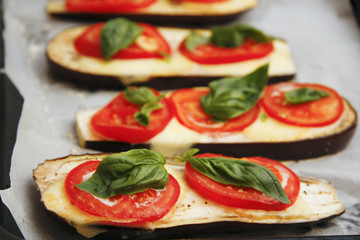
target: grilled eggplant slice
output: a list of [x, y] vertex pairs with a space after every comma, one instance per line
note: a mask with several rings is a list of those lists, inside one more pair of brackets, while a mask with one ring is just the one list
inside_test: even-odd
[[126, 13], [118, 13], [114, 12], [104, 13], [76, 12], [68, 12], [65, 5], [65, 0], [50, 0], [47, 4], [47, 12], [53, 16], [64, 18], [81, 19], [110, 19], [116, 17], [125, 17], [134, 20], [154, 23], [159, 24], [216, 24], [223, 23], [232, 21], [239, 17], [244, 12], [254, 8], [257, 4], [258, 0], [233, 0], [222, 2], [209, 4], [189, 3], [182, 3], [174, 1], [163, 0], [159, 0], [151, 6], [134, 12]]
[[321, 222], [330, 220], [344, 213], [344, 208], [337, 198], [335, 190], [331, 184], [325, 181], [306, 177], [300, 177], [301, 185], [299, 196], [293, 206], [281, 211], [247, 210], [232, 208], [220, 205], [203, 198], [192, 190], [187, 185], [184, 174], [184, 165], [166, 163], [167, 170], [177, 179], [181, 187], [181, 194], [172, 211], [159, 220], [130, 228], [104, 226], [99, 223], [105, 219], [93, 216], [80, 210], [71, 204], [64, 190], [64, 179], [71, 170], [85, 161], [96, 160], [102, 160], [107, 154], [89, 155], [70, 156], [46, 161], [38, 166], [33, 173], [35, 183], [41, 195], [41, 200], [47, 210], [73, 227], [81, 234], [87, 237], [91, 237], [101, 233], [108, 237], [115, 231], [117, 237], [121, 234], [133, 234], [138, 236], [142, 234], [145, 238], [158, 237], [166, 238], [183, 236], [185, 234], [194, 234], [206, 231], [213, 231], [222, 232], [231, 230], [236, 231], [247, 229], [255, 229], [284, 228], [304, 226], [310, 226]]
[[[229, 64], [206, 65], [193, 62], [182, 55], [178, 50], [180, 43], [184, 40], [191, 30], [187, 29], [173, 28], [159, 28], [159, 30], [169, 44], [172, 50], [172, 55], [170, 60], [157, 59], [115, 60], [108, 61], [89, 57], [79, 54], [74, 47], [74, 41], [87, 27], [76, 27], [63, 31], [56, 36], [48, 43], [47, 50], [47, 55], [50, 71], [55, 76], [59, 76], [63, 79], [72, 81], [90, 87], [113, 88], [123, 88], [128, 85], [138, 85], [154, 87], [159, 90], [168, 89], [173, 89], [206, 85], [211, 81], [226, 76], [240, 76], [248, 74], [266, 63], [270, 62], [269, 75], [269, 83], [274, 83], [289, 80], [293, 78], [296, 72], [296, 68], [292, 59], [289, 47], [285, 40], [275, 39], [273, 42], [275, 50], [268, 56], [258, 59]], [[206, 32], [209, 30], [202, 30]]]
[[172, 156], [172, 154], [180, 155], [187, 151], [191, 147], [199, 148], [201, 152], [216, 152], [220, 154], [229, 155], [236, 157], [251, 156], [259, 156], [266, 157], [278, 160], [295, 160], [313, 158], [335, 153], [344, 149], [350, 141], [355, 131], [357, 124], [357, 113], [348, 101], [344, 100], [345, 109], [339, 120], [329, 126], [321, 127], [300, 127], [283, 124], [269, 117], [265, 120], [261, 118], [262, 112], [254, 123], [239, 133], [232, 134], [221, 137], [213, 137], [195, 132], [183, 126], [174, 118], [170, 122], [162, 132], [148, 141], [142, 144], [133, 144], [111, 140], [105, 140], [92, 131], [89, 123], [92, 116], [96, 113], [98, 109], [91, 109], [78, 112], [76, 116], [76, 122], [78, 138], [81, 146], [87, 148], [103, 151], [122, 151], [134, 148], [148, 148], [162, 153], [166, 156]]

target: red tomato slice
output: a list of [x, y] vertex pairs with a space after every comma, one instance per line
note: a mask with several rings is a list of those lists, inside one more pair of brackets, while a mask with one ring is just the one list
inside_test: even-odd
[[215, 122], [211, 120], [211, 116], [206, 113], [203, 109], [200, 102], [201, 97], [209, 92], [209, 89], [181, 89], [176, 91], [171, 95], [170, 99], [172, 100], [173, 106], [175, 110], [175, 115], [180, 123], [185, 126], [200, 133], [210, 133], [233, 132], [242, 130], [254, 122], [257, 118], [260, 111], [260, 108], [258, 104], [250, 110], [244, 114], [238, 117], [231, 119], [224, 123]]
[[[135, 42], [125, 49], [119, 51], [111, 57], [114, 59], [128, 59], [151, 58], [164, 58], [164, 55], [160, 54], [163, 53], [170, 55], [172, 50], [166, 41], [159, 32], [156, 27], [143, 23], [137, 23], [137, 25], [143, 28], [142, 35], [137, 38], [142, 37], [144, 42], [146, 42], [146, 44], [151, 46], [151, 50], [146, 50], [142, 48], [139, 44]], [[75, 39], [74, 44], [77, 51], [81, 54], [91, 57], [99, 58], [103, 59], [101, 48], [101, 30], [105, 23], [100, 23], [93, 25], [89, 26], [80, 36]]]
[[161, 218], [169, 212], [174, 204], [176, 203], [180, 193], [180, 187], [176, 179], [169, 174], [169, 180], [164, 190], [158, 191], [151, 189], [149, 189], [143, 192], [131, 195], [120, 195], [104, 200], [95, 197], [91, 194], [76, 187], [76, 185], [82, 183], [87, 176], [96, 170], [100, 162], [101, 161], [88, 161], [73, 169], [67, 176], [65, 182], [65, 190], [72, 204], [84, 211], [93, 215], [101, 217], [105, 217], [122, 220], [127, 223], [136, 222], [149, 222], [157, 220]]
[[[261, 104], [269, 116], [287, 124], [308, 127], [319, 127], [328, 125], [338, 120], [343, 112], [344, 108], [343, 100], [342, 99], [337, 92], [330, 88], [316, 84], [307, 84], [287, 82], [288, 83], [282, 83], [271, 85], [265, 88], [265, 92]], [[296, 89], [306, 87], [325, 91], [331, 95], [329, 96], [315, 101], [304, 103], [298, 105], [284, 104], [285, 98], [284, 93]]]
[[158, 0], [130, 0], [132, 1], [126, 0], [66, 0], [66, 4], [65, 4], [67, 11], [72, 12], [83, 12], [102, 13], [129, 12], [133, 12], [148, 7]]
[[210, 43], [198, 46], [198, 47], [191, 51], [187, 50], [185, 44], [185, 39], [182, 43], [179, 48], [180, 51], [184, 56], [193, 61], [202, 64], [223, 64], [232, 63], [265, 57], [269, 54], [274, 50], [273, 44], [271, 42], [265, 43], [259, 43], [251, 39], [247, 39], [242, 46], [233, 48], [218, 47]]
[[[161, 101], [163, 108], [153, 111], [150, 115], [150, 122], [149, 126], [140, 125], [134, 118], [134, 114], [139, 111], [139, 106], [130, 102], [124, 97], [123, 93], [121, 93], [116, 97], [110, 103], [96, 113], [92, 118], [90, 123], [93, 130], [98, 134], [106, 138], [112, 139], [123, 142], [136, 143], [142, 143], [149, 140], [163, 130], [171, 119], [173, 115], [170, 103], [168, 99], [164, 98]], [[154, 91], [158, 97], [159, 93]]]
[[[281, 183], [285, 192], [290, 200], [290, 204], [285, 204], [252, 188], [231, 186], [216, 182], [194, 169], [188, 161], [186, 164], [186, 178], [190, 186], [199, 193], [199, 194], [208, 199], [228, 206], [246, 209], [260, 209], [269, 211], [276, 210], [276, 211], [285, 209], [292, 205], [296, 201], [300, 188], [300, 182], [296, 174], [289, 169], [287, 167], [276, 161], [259, 157], [253, 157], [249, 158], [242, 158], [244, 160], [256, 163], [268, 168], [274, 173]], [[231, 158], [220, 155], [207, 153], [198, 155], [195, 157], [220, 157]]]

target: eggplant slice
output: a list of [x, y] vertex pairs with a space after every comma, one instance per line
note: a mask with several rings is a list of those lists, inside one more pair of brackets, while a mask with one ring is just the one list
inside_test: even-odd
[[182, 126], [175, 118], [171, 120], [165, 129], [146, 143], [134, 144], [105, 139], [92, 132], [90, 125], [90, 118], [96, 113], [98, 109], [89, 109], [78, 112], [76, 116], [76, 126], [80, 147], [110, 152], [123, 151], [135, 148], [148, 148], [162, 153], [166, 156], [171, 157], [171, 154], [181, 155], [192, 147], [200, 149], [200, 152], [212, 152], [236, 157], [253, 156], [260, 156], [278, 160], [296, 160], [313, 158], [335, 153], [342, 150], [347, 146], [355, 132], [357, 125], [357, 113], [348, 101], [344, 100], [345, 110], [339, 120], [329, 126], [313, 128], [299, 127], [283, 124], [269, 117], [264, 121], [261, 117], [262, 113], [259, 114], [259, 118], [251, 125], [243, 130], [242, 132], [222, 137], [212, 137], [198, 133]]
[[256, 0], [231, 0], [226, 2], [209, 4], [189, 3], [182, 3], [174, 1], [164, 0], [159, 0], [150, 7], [129, 13], [118, 13], [114, 12], [104, 13], [76, 12], [68, 12], [65, 6], [65, 0], [49, 0], [47, 3], [47, 12], [51, 15], [56, 17], [83, 20], [104, 20], [119, 17], [125, 17], [132, 20], [164, 25], [185, 25], [183, 24], [200, 25], [217, 24], [230, 22], [236, 20], [242, 13], [255, 7], [259, 1]]
[[[199, 64], [192, 61], [183, 56], [178, 50], [179, 44], [184, 40], [191, 30], [178, 28], [159, 28], [159, 30], [168, 42], [172, 50], [172, 54], [170, 60], [157, 59], [138, 59], [134, 60], [118, 59], [109, 61], [85, 56], [78, 53], [74, 46], [73, 42], [87, 27], [75, 27], [64, 31], [55, 36], [48, 44], [47, 49], [47, 56], [49, 64], [49, 70], [55, 77], [58, 76], [65, 80], [69, 80], [89, 87], [100, 88], [123, 88], [128, 85], [138, 85], [154, 87], [159, 90], [201, 86], [205, 86], [211, 81], [222, 77], [233, 76], [240, 76], [248, 74], [266, 63], [270, 63], [269, 74], [269, 83], [275, 83], [281, 81], [291, 80], [295, 75], [296, 69], [290, 53], [290, 49], [286, 41], [278, 39], [273, 40], [275, 50], [269, 55], [264, 58], [229, 64], [221, 64], [213, 65]], [[209, 33], [209, 30], [199, 30], [205, 33]]]
[[223, 206], [203, 198], [195, 192], [187, 185], [184, 174], [184, 165], [168, 163], [165, 168], [176, 178], [181, 187], [181, 194], [172, 211], [161, 219], [152, 223], [142, 224], [133, 228], [104, 226], [99, 224], [104, 218], [93, 216], [84, 212], [71, 204], [64, 190], [64, 180], [68, 172], [85, 161], [102, 159], [109, 154], [88, 155], [70, 156], [46, 161], [38, 166], [33, 173], [35, 183], [41, 195], [41, 200], [47, 211], [61, 219], [73, 227], [81, 234], [87, 237], [92, 237], [96, 235], [110, 237], [117, 239], [121, 236], [141, 236], [145, 238], [167, 238], [185, 236], [207, 232], [217, 232], [271, 229], [275, 228], [286, 229], [290, 227], [298, 227], [309, 226], [330, 220], [344, 213], [344, 208], [337, 198], [335, 190], [329, 182], [307, 177], [300, 177], [301, 185], [299, 196], [294, 205], [285, 210], [279, 211], [247, 210]]

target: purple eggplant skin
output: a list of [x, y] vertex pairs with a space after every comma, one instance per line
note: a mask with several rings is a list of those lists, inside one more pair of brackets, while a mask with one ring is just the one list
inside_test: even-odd
[[51, 16], [62, 19], [67, 20], [87, 21], [92, 20], [94, 21], [107, 20], [118, 17], [123, 17], [133, 21], [146, 22], [152, 24], [163, 26], [175, 26], [173, 25], [182, 26], [205, 26], [213, 24], [224, 24], [232, 22], [238, 20], [242, 14], [248, 11], [248, 10], [236, 13], [219, 15], [180, 15], [166, 15], [144, 14], [128, 14], [124, 13], [118, 14], [92, 13], [72, 13], [68, 12], [58, 13], [51, 13]]
[[[300, 228], [308, 228], [331, 220], [343, 214], [345, 212], [341, 212], [323, 219], [316, 221], [303, 222], [286, 224], [268, 224], [248, 223], [244, 223], [232, 221], [224, 221], [202, 224], [193, 224], [175, 227], [159, 229], [152, 231], [132, 228], [117, 228], [115, 227], [109, 228], [109, 231], [97, 235], [94, 239], [102, 239], [115, 240], [119, 239], [119, 236], [125, 236], [129, 238], [144, 239], [166, 239], [186, 237], [200, 237], [196, 239], [210, 238], [214, 236], [213, 234], [217, 234], [223, 238], [229, 238], [234, 237], [234, 234], [241, 232], [241, 236], [252, 235], [256, 234], [258, 236], [268, 236], [269, 232], [267, 231], [273, 231], [274, 233], [277, 231], [293, 231], [291, 232], [301, 231]], [[262, 233], [258, 231], [263, 231]]]
[[[55, 79], [61, 81], [65, 80], [90, 88], [115, 89], [124, 89], [126, 86], [122, 84], [118, 77], [112, 76], [90, 74], [76, 71], [66, 68], [58, 64], [52, 60], [48, 56], [48, 69], [51, 76]], [[158, 90], [167, 90], [183, 88], [189, 88], [193, 87], [206, 86], [212, 81], [227, 76], [211, 76], [213, 77], [205, 76], [188, 76], [190, 77], [182, 76], [177, 77], [155, 77], [146, 82], [135, 83], [131, 86], [145, 86], [154, 88]], [[273, 84], [294, 79], [295, 74], [289, 74], [291, 75], [275, 76], [271, 76], [268, 80], [268, 84]]]
[[[342, 211], [328, 217], [315, 221], [307, 221], [295, 223], [284, 224], [286, 223], [273, 224], [244, 223], [233, 221], [223, 221], [201, 224], [192, 224], [166, 228], [162, 228], [154, 230], [150, 230], [135, 228], [127, 228], [107, 226], [98, 226], [102, 228], [105, 227], [107, 231], [99, 234], [90, 239], [105, 239], [109, 240], [128, 239], [170, 239], [184, 237], [195, 237], [200, 236], [201, 238], [205, 237], [207, 238], [213, 236], [207, 234], [219, 234], [223, 237], [230, 237], [239, 232], [244, 236], [258, 234], [256, 235], [267, 235], [271, 231], [275, 232], [280, 230], [293, 231], [291, 232], [299, 231], [303, 228], [307, 228], [327, 222], [343, 214], [346, 211]], [[62, 218], [52, 211], [45, 210], [54, 221], [60, 225], [66, 226], [66, 229], [76, 234], [76, 230], [71, 226]], [[263, 234], [260, 231], [263, 231]]]

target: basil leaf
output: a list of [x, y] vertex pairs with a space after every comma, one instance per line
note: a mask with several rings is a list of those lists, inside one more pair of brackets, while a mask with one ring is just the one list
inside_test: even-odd
[[139, 87], [135, 88], [127, 87], [124, 91], [124, 97], [130, 102], [136, 104], [143, 105], [149, 102], [157, 101], [158, 99], [158, 97], [156, 97], [153, 91], [147, 87]]
[[185, 162], [190, 160], [195, 154], [199, 152], [199, 149], [195, 148], [192, 148], [190, 149], [186, 152], [184, 154], [182, 158], [181, 160], [180, 158], [180, 161]]
[[242, 45], [244, 41], [246, 36], [240, 32], [235, 30], [237, 29], [235, 28], [231, 26], [232, 27], [217, 27], [212, 29], [212, 35], [210, 39], [212, 44], [213, 43], [215, 46], [231, 48], [238, 47]]
[[150, 115], [154, 110], [161, 109], [163, 106], [164, 105], [159, 102], [151, 102], [144, 104], [141, 108], [139, 112], [135, 113], [134, 117], [138, 123], [144, 126], [148, 126], [150, 122]]
[[267, 118], [268, 120], [268, 115], [267, 117], [266, 113], [262, 113], [260, 116], [260, 120], [263, 122], [266, 122]]
[[236, 186], [253, 188], [269, 196], [274, 198], [283, 203], [290, 204], [290, 202], [279, 181], [273, 172], [264, 166], [251, 162], [239, 159], [234, 159], [218, 157], [202, 158], [189, 157], [189, 154], [186, 153], [187, 158], [191, 165], [194, 169], [215, 181], [223, 184]]
[[103, 56], [108, 60], [118, 51], [126, 48], [132, 44], [141, 33], [142, 33], [143, 29], [134, 22], [121, 18], [117, 18], [107, 22], [102, 29], [101, 34], [101, 48]]
[[249, 38], [261, 43], [268, 42], [272, 41], [273, 39], [258, 29], [255, 28], [245, 24], [238, 24], [233, 26], [234, 30], [244, 35], [244, 38]]
[[216, 27], [212, 29], [212, 33], [211, 37], [206, 37], [199, 34], [193, 31], [189, 34], [185, 41], [186, 49], [190, 51], [195, 49], [197, 46], [205, 44], [210, 42], [216, 46], [221, 47], [232, 48], [241, 46], [245, 40], [245, 39], [249, 38], [253, 39], [258, 42], [262, 43], [272, 41], [272, 38], [268, 37], [266, 34], [259, 30], [250, 26], [243, 24], [236, 24], [236, 25], [220, 27]]
[[290, 103], [288, 104], [296, 105], [317, 100], [330, 96], [330, 94], [325, 91], [305, 87], [290, 91], [284, 93], [285, 99], [285, 104]]
[[140, 105], [140, 111], [134, 114], [134, 117], [136, 121], [140, 124], [144, 126], [148, 126], [150, 122], [150, 114], [155, 110], [160, 109], [164, 106], [160, 102], [163, 97], [164, 96], [161, 96], [157, 97], [149, 88], [145, 87], [141, 87], [135, 88], [127, 87], [124, 92], [124, 96], [129, 102]]
[[210, 41], [209, 38], [196, 33], [195, 31], [191, 31], [189, 35], [188, 36], [185, 41], [185, 45], [186, 49], [190, 51], [195, 49], [197, 46], [206, 44], [207, 43]]
[[201, 98], [201, 104], [206, 113], [212, 116], [213, 121], [223, 121], [240, 116], [250, 110], [258, 101], [267, 83], [267, 77], [268, 65], [264, 65], [248, 75], [241, 77], [233, 77], [225, 78], [211, 82], [209, 85], [210, 89], [209, 93]]
[[167, 52], [163, 51], [157, 51], [157, 53], [161, 55], [164, 59], [165, 61], [170, 62], [171, 59], [169, 54]]
[[107, 156], [102, 160], [94, 174], [87, 180], [80, 184], [76, 185], [79, 189], [86, 191], [97, 197], [103, 198], [107, 198], [119, 195], [130, 195], [141, 192], [151, 188], [156, 189], [164, 189], [168, 181], [169, 177], [168, 173], [164, 166], [166, 162], [165, 157], [159, 153], [145, 149], [136, 149]]
[[227, 27], [216, 27], [212, 29], [212, 35], [210, 39], [213, 44], [217, 46], [222, 47], [232, 48], [241, 46], [245, 40], [245, 39], [249, 38], [253, 39], [258, 42], [262, 43], [271, 41], [272, 39], [265, 34], [261, 31], [257, 29], [247, 25], [241, 24], [231, 26]]

